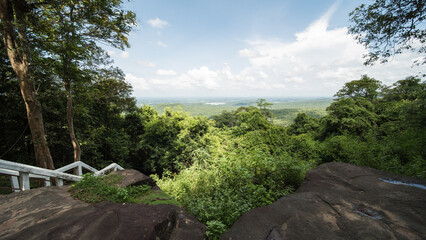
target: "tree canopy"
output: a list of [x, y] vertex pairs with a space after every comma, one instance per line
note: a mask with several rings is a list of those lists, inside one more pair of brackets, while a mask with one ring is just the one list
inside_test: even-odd
[[[369, 53], [365, 57], [365, 65], [373, 65], [378, 59], [382, 63], [387, 62], [389, 58], [406, 50], [414, 50], [422, 55], [426, 54], [426, 49], [425, 45], [426, 37], [426, 31], [423, 24], [426, 17], [426, 4], [424, 0], [375, 0], [375, 2], [369, 5], [362, 4], [350, 13], [350, 19], [354, 24], [349, 28], [349, 32], [355, 35], [357, 40], [369, 49]], [[416, 63], [420, 64], [426, 64], [426, 56]]]
[[339, 98], [338, 99], [348, 98], [355, 99], [357, 99], [362, 98], [371, 101], [372, 101], [378, 98], [380, 88], [382, 87], [380, 81], [377, 80], [373, 78], [368, 77], [367, 75], [363, 75], [361, 79], [359, 80], [355, 80], [345, 83], [344, 87], [335, 94], [334, 96]]
[[109, 68], [111, 62], [106, 53], [98, 44], [105, 44], [122, 49], [129, 46], [127, 36], [136, 22], [134, 12], [122, 9], [123, 0], [110, 1], [100, 0], [31, 1], [19, 0], [13, 1], [1, 0], [0, 21], [1, 34], [6, 51], [9, 57], [9, 62], [15, 72], [27, 110], [29, 125], [32, 134], [36, 157], [38, 166], [54, 168], [51, 154], [47, 145], [46, 135], [42, 115], [42, 105], [50, 106], [39, 101], [39, 95], [48, 95], [52, 92], [36, 91], [34, 84], [42, 84], [50, 85], [45, 80], [49, 81], [51, 86], [55, 86], [55, 91], [61, 91], [61, 87], [55, 85], [60, 84], [64, 87], [66, 98], [65, 107], [59, 107], [55, 111], [62, 111], [66, 116], [70, 139], [74, 149], [74, 161], [80, 160], [81, 150], [75, 134], [74, 123], [74, 110], [82, 107], [74, 105], [74, 99], [79, 99], [78, 94], [82, 94], [87, 86], [92, 86], [104, 72], [113, 75], [114, 81], [121, 78], [116, 70]]

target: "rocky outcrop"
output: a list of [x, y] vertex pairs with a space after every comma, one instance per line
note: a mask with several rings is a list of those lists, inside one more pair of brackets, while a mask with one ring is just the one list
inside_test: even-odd
[[123, 178], [117, 185], [120, 187], [136, 186], [143, 185], [148, 185], [155, 188], [158, 188], [155, 182], [151, 177], [147, 176], [140, 172], [136, 170], [132, 169], [126, 169], [124, 170], [114, 171], [109, 174], [114, 175], [123, 176]]
[[302, 185], [295, 193], [281, 199], [270, 205], [251, 210], [242, 216], [229, 231], [224, 234], [221, 239], [243, 240], [254, 239], [278, 240], [283, 239], [387, 239], [425, 239], [426, 233], [426, 182], [410, 178], [383, 172], [369, 168], [340, 163], [324, 164], [313, 170], [309, 171]]
[[171, 239], [175, 240], [182, 239], [205, 239], [205, 226], [178, 206], [168, 205], [152, 205], [113, 203], [106, 203], [88, 204], [70, 197], [67, 187], [46, 187], [0, 196], [0, 239], [120, 239]]

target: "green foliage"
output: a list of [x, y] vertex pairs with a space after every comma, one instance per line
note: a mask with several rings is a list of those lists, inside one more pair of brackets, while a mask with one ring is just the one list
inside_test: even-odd
[[266, 101], [266, 99], [261, 98], [256, 101], [256, 102], [259, 109], [266, 109], [271, 108], [269, 107], [273, 105], [273, 104]]
[[135, 186], [130, 186], [126, 188], [114, 186], [121, 180], [122, 176], [112, 175], [108, 175], [104, 177], [100, 176], [94, 176], [92, 173], [83, 175], [83, 179], [81, 181], [74, 183], [70, 189], [71, 196], [80, 200], [91, 203], [107, 201], [112, 202], [124, 202], [137, 203], [139, 202], [138, 198], [144, 195], [150, 191], [151, 187], [147, 185]]
[[381, 82], [373, 78], [368, 77], [367, 75], [363, 75], [360, 80], [355, 80], [345, 83], [344, 87], [335, 94], [336, 97], [338, 97], [338, 100], [347, 98], [356, 100], [359, 99], [369, 100], [371, 102], [378, 98], [379, 93], [378, 90], [382, 87]]
[[284, 196], [291, 192], [302, 180], [306, 171], [309, 167], [307, 163], [300, 162], [287, 156], [274, 157], [264, 152], [253, 150], [248, 152], [235, 153], [231, 154], [226, 158], [219, 159], [210, 165], [205, 167], [194, 165], [187, 169], [183, 170], [177, 175], [170, 177], [156, 178], [157, 182], [162, 189], [176, 199], [191, 213], [208, 226], [209, 238], [216, 239], [239, 218], [242, 214], [251, 209], [271, 203], [280, 197]]
[[1, 39], [0, 44], [0, 104], [0, 133], [2, 137], [0, 139], [0, 159], [13, 159], [18, 162], [25, 163], [36, 163], [33, 154], [33, 148], [31, 145], [31, 137], [26, 114], [25, 106], [22, 99], [16, 76], [10, 64], [3, 41]]
[[[378, 97], [371, 101], [370, 94], [345, 97], [336, 100], [327, 110], [330, 113], [321, 119], [320, 140], [320, 162], [336, 161], [346, 162], [358, 165], [367, 166], [400, 174], [425, 178], [425, 162], [426, 152], [424, 148], [426, 141], [426, 132], [424, 123], [426, 119], [425, 98], [425, 84], [418, 79], [410, 77], [395, 83], [392, 87], [385, 87], [382, 91], [377, 93]], [[344, 86], [354, 86], [350, 82]], [[379, 82], [376, 86], [382, 85]]]
[[258, 107], [261, 112], [265, 117], [270, 118], [272, 117], [272, 112], [271, 114], [270, 108], [273, 104], [266, 101], [266, 99], [261, 98], [256, 101]]
[[317, 118], [311, 117], [309, 116], [305, 113], [299, 113], [294, 120], [293, 124], [289, 126], [288, 131], [291, 134], [299, 134], [310, 133], [314, 133], [318, 131], [320, 126], [319, 123], [319, 119]]
[[229, 127], [229, 128], [233, 127], [237, 125], [237, 116], [234, 111], [230, 112], [229, 112], [225, 110], [220, 114], [216, 115], [214, 115], [211, 117], [215, 122], [215, 126], [219, 128]]
[[[161, 179], [157, 176], [155, 178], [160, 188], [180, 202], [185, 209], [194, 215], [208, 226], [209, 239], [216, 239], [244, 213], [250, 209], [272, 203], [277, 199], [288, 194], [301, 183], [307, 170], [314, 166], [316, 160], [302, 159], [290, 156], [285, 150], [287, 141], [285, 128], [273, 125], [266, 121], [264, 115], [260, 114], [259, 110], [252, 110], [238, 113], [247, 125], [242, 124], [229, 131], [222, 131], [219, 136], [221, 142], [227, 146], [226, 151], [219, 153], [217, 147], [212, 154], [210, 160], [202, 164], [198, 162], [182, 170], [178, 174], [164, 175]], [[241, 125], [244, 131], [240, 131]]]
[[353, 134], [357, 136], [364, 136], [376, 127], [377, 115], [374, 110], [374, 105], [370, 101], [363, 98], [354, 99], [346, 98], [337, 101], [331, 104], [327, 109], [328, 113], [330, 113], [321, 119], [322, 125], [322, 136], [329, 136], [345, 134]]
[[214, 220], [206, 222], [207, 228], [206, 234], [208, 239], [218, 239], [218, 236], [221, 236], [228, 228], [227, 226], [220, 221]]
[[322, 161], [322, 154], [320, 142], [316, 141], [310, 134], [300, 134], [298, 135], [294, 135], [289, 137], [286, 144], [285, 149], [293, 158], [302, 160], [311, 164], [311, 166], [315, 166]]
[[144, 195], [140, 197], [139, 198], [140, 203], [148, 205], [158, 205], [163, 204], [180, 206], [179, 202], [172, 198], [167, 194], [160, 190], [151, 190], [151, 191]]
[[[113, 1], [103, 5], [104, 1], [64, 1], [42, 7], [43, 11], [61, 11], [62, 6], [77, 6], [81, 19], [70, 21], [68, 12], [62, 16], [55, 14], [50, 21], [45, 15], [37, 21], [45, 21], [47, 28], [38, 29], [48, 38], [56, 40], [78, 34], [67, 42], [53, 41], [40, 44], [40, 51], [49, 45], [52, 50], [34, 55], [33, 69], [45, 113], [45, 123], [56, 166], [68, 164], [72, 158], [72, 150], [69, 143], [65, 118], [66, 98], [58, 78], [59, 70], [67, 70], [73, 78], [72, 83], [76, 133], [83, 150], [82, 160], [95, 167], [102, 167], [112, 162], [117, 162], [127, 168], [134, 168], [147, 173], [157, 174], [155, 178], [158, 184], [166, 193], [144, 186], [119, 188], [114, 185], [118, 180], [117, 176], [98, 177], [85, 175], [83, 180], [73, 185], [71, 191], [74, 197], [90, 202], [108, 201], [117, 202], [134, 202], [148, 204], [179, 204], [208, 226], [207, 233], [209, 239], [216, 239], [248, 210], [271, 203], [291, 192], [299, 186], [308, 170], [321, 163], [335, 161], [350, 163], [408, 175], [426, 178], [426, 165], [425, 156], [426, 134], [425, 83], [418, 78], [410, 77], [397, 82], [392, 86], [384, 87], [381, 82], [367, 76], [347, 83], [336, 93], [334, 102], [324, 111], [330, 100], [324, 99], [313, 102], [287, 102], [272, 105], [262, 98], [256, 102], [239, 100], [230, 106], [209, 106], [199, 104], [192, 107], [195, 113], [201, 113], [206, 116], [193, 116], [182, 111], [188, 106], [177, 104], [171, 105], [181, 110], [166, 109], [160, 114], [151, 106], [136, 107], [135, 99], [131, 97], [131, 87], [125, 80], [124, 73], [116, 68], [98, 67], [109, 62], [102, 50], [79, 36], [79, 32], [101, 27], [100, 31], [93, 31], [92, 39], [100, 39], [120, 48], [127, 45], [126, 35], [129, 25], [134, 19], [134, 15], [115, 9], [123, 1]], [[31, 140], [26, 125], [25, 110], [19, 95], [16, 79], [0, 42], [0, 111], [1, 153], [14, 146], [5, 156], [24, 162], [33, 162]], [[68, 31], [71, 26], [78, 26], [77, 32]], [[62, 51], [71, 61], [67, 66]], [[114, 21], [119, 21], [118, 29], [114, 28]], [[47, 26], [52, 20], [55, 25]], [[214, 113], [218, 114], [208, 119]]]
[[[396, 0], [377, 0], [368, 6], [363, 4], [350, 13], [351, 21], [355, 24], [349, 28], [349, 32], [356, 35], [359, 42], [370, 49], [365, 64], [371, 64], [380, 59], [382, 63], [386, 62], [391, 57], [402, 52], [404, 50], [410, 49], [415, 50], [422, 54], [426, 53], [426, 49], [422, 45], [425, 41], [425, 31], [423, 23], [425, 19], [426, 5], [424, 1]], [[422, 44], [417, 49], [414, 43], [418, 41]], [[424, 64], [426, 59], [424, 57], [422, 64]]]
[[[226, 100], [222, 105], [210, 105], [201, 100], [199, 101], [191, 101], [182, 99], [180, 103], [162, 103], [166, 100], [159, 99], [151, 100], [152, 107], [161, 114], [162, 114], [166, 108], [172, 108], [173, 110], [187, 112], [192, 116], [203, 116], [215, 120], [216, 124], [215, 126], [222, 128], [226, 126], [231, 127], [236, 126], [237, 116], [235, 114], [243, 109], [253, 108], [256, 106], [256, 102], [252, 100], [237, 99], [235, 100]], [[277, 99], [269, 110], [272, 116], [269, 116], [270, 120], [281, 125], [287, 125], [291, 124], [296, 116], [299, 112], [304, 112], [312, 117], [320, 118], [326, 114], [325, 110], [332, 101], [331, 97], [323, 99]]]
[[251, 131], [258, 130], [266, 130], [271, 124], [261, 112], [261, 111], [257, 109], [253, 109], [255, 110], [242, 111], [237, 114], [237, 126], [238, 127], [234, 128], [234, 133], [237, 135], [241, 135]]
[[408, 77], [403, 80], [399, 80], [390, 87], [383, 89], [384, 98], [383, 100], [388, 102], [391, 101], [399, 101], [406, 100], [413, 101], [417, 99], [422, 97], [420, 96], [425, 93], [426, 89], [426, 85], [423, 81], [423, 84], [420, 79], [415, 77]]

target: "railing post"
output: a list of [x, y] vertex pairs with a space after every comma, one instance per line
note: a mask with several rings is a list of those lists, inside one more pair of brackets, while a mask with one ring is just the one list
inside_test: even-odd
[[78, 165], [77, 170], [77, 175], [80, 176], [82, 175], [82, 166], [80, 165]]
[[63, 186], [63, 179], [61, 178], [56, 178], [56, 185], [59, 186]]
[[29, 190], [30, 188], [29, 173], [27, 172], [19, 172], [19, 183], [21, 191]]
[[46, 187], [49, 186], [51, 186], [50, 178], [48, 177], [46, 177], [44, 181]]
[[11, 184], [11, 188], [12, 188], [14, 192], [19, 192], [20, 190], [18, 178], [17, 176], [10, 176]]

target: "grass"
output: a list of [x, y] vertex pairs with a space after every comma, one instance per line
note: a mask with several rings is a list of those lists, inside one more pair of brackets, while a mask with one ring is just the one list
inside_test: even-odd
[[118, 187], [116, 184], [122, 180], [123, 176], [114, 175], [100, 176], [95, 176], [92, 174], [84, 174], [82, 180], [71, 185], [70, 192], [72, 197], [90, 203], [103, 202], [134, 203], [150, 205], [164, 204], [175, 205], [179, 205], [179, 203], [168, 195], [160, 190], [152, 189], [151, 186], [146, 185], [122, 187]]
[[161, 204], [174, 205], [180, 205], [179, 203], [167, 194], [160, 190], [150, 190], [147, 194], [140, 197], [140, 199], [139, 197], [140, 203], [148, 205], [157, 205]]

